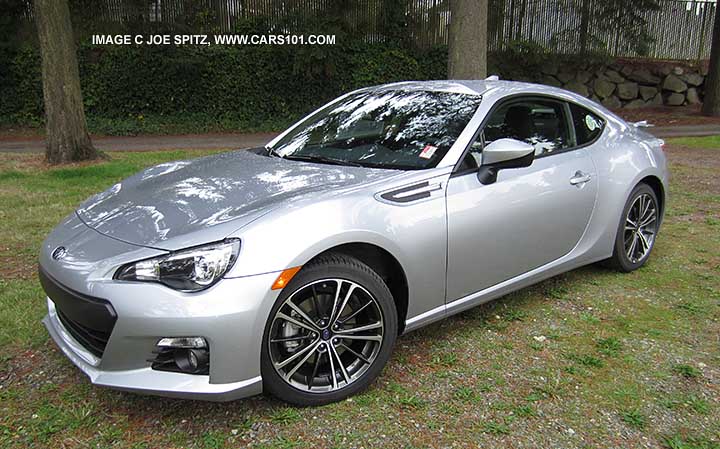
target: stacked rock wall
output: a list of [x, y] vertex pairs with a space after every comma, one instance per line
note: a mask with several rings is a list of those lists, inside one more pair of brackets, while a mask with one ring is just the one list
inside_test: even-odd
[[694, 66], [672, 63], [649, 63], [629, 60], [591, 67], [573, 64], [549, 64], [541, 69], [538, 79], [528, 80], [567, 89], [599, 102], [611, 109], [662, 106], [674, 106], [693, 105], [702, 103], [704, 85], [707, 72], [707, 65]]

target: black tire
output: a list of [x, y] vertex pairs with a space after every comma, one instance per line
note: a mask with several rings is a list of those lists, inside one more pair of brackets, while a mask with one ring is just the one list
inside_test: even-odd
[[[640, 183], [632, 191], [624, 207], [616, 232], [613, 254], [611, 258], [603, 261], [603, 265], [616, 270], [627, 273], [636, 270], [644, 265], [649, 258], [653, 248], [660, 225], [661, 215], [658, 199], [653, 189], [648, 185], [644, 183]], [[627, 253], [626, 246], [626, 232], [625, 228], [630, 210], [639, 198], [644, 195], [652, 200], [652, 206], [655, 210], [655, 218], [653, 232], [653, 239], [644, 255], [636, 260], [631, 260]]]
[[[380, 276], [364, 263], [350, 256], [342, 254], [331, 254], [321, 257], [303, 267], [283, 290], [272, 309], [265, 327], [262, 344], [261, 363], [261, 372], [263, 380], [264, 391], [284, 401], [300, 406], [315, 406], [340, 401], [365, 389], [380, 374], [390, 357], [398, 334], [397, 313], [391, 292]], [[270, 335], [276, 315], [287, 299], [310, 284], [325, 279], [340, 279], [350, 281], [364, 288], [376, 301], [382, 315], [382, 340], [369, 367], [365, 368], [364, 373], [340, 389], [326, 392], [307, 392], [287, 382], [277, 371], [272, 361], [270, 346]], [[342, 373], [336, 369], [339, 377]], [[328, 347], [331, 341], [327, 341]]]

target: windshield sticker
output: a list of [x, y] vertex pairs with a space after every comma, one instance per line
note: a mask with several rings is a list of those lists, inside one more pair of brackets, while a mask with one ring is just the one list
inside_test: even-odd
[[420, 158], [428, 159], [432, 158], [435, 153], [438, 147], [430, 145], [426, 145], [423, 149], [421, 153], [419, 155]]
[[590, 131], [594, 131], [598, 128], [598, 124], [596, 120], [591, 116], [586, 114], [585, 119], [585, 123], [587, 127]]

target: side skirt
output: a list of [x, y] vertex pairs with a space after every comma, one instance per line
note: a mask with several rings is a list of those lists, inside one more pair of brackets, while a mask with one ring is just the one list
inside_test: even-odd
[[598, 257], [594, 258], [579, 258], [559, 263], [554, 266], [545, 265], [495, 285], [445, 304], [406, 320], [405, 330], [403, 334], [415, 330], [442, 319], [456, 314], [498, 298], [510, 293], [558, 275], [605, 259], [607, 257]]

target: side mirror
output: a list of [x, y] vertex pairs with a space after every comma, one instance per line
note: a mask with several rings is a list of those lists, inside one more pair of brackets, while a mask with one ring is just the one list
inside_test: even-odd
[[481, 183], [486, 185], [496, 182], [498, 170], [503, 169], [529, 167], [534, 159], [535, 149], [532, 145], [515, 139], [504, 138], [496, 140], [485, 147], [482, 152], [482, 163], [478, 172], [478, 178]]

